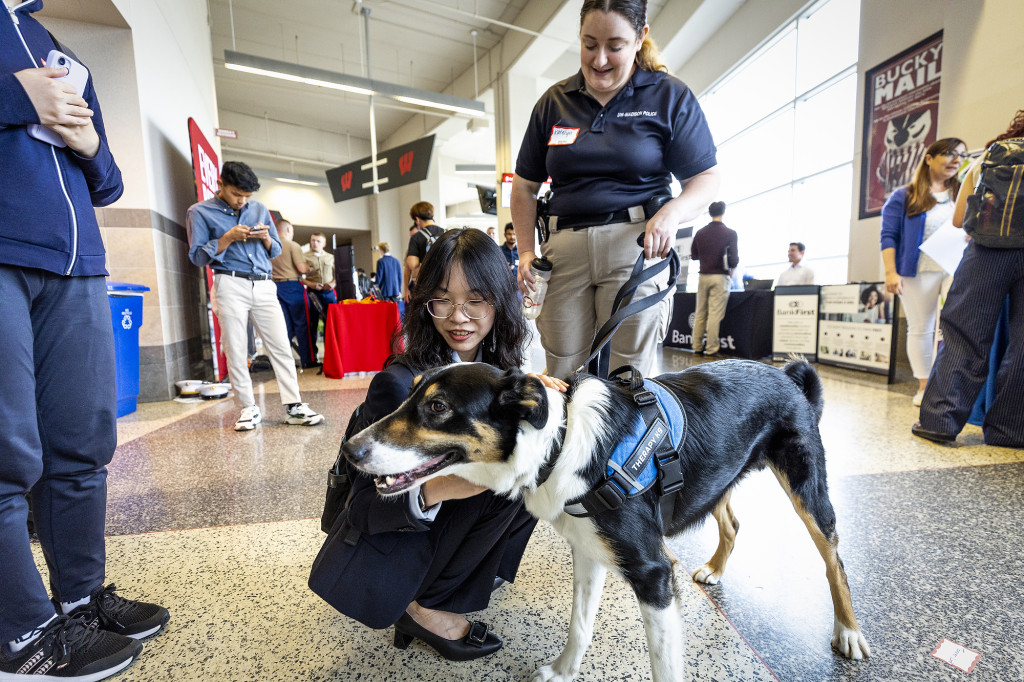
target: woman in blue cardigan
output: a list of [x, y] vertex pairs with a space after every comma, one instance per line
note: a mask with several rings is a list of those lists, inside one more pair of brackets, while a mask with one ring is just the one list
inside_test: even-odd
[[943, 281], [947, 275], [935, 261], [919, 250], [921, 243], [952, 218], [955, 197], [959, 188], [957, 173], [966, 155], [966, 144], [958, 138], [943, 138], [930, 145], [916, 170], [911, 183], [894, 191], [882, 208], [881, 250], [885, 271], [885, 291], [900, 295], [907, 320], [907, 350], [914, 376], [919, 380], [919, 389], [912, 400], [915, 407], [920, 405], [932, 366], [936, 312]]

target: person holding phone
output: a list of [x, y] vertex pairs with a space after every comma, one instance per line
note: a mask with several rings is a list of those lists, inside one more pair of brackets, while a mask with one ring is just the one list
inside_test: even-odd
[[[0, 679], [103, 679], [129, 666], [143, 650], [139, 640], [159, 634], [169, 619], [167, 608], [124, 598], [106, 580], [105, 530], [107, 466], [114, 455], [117, 439], [114, 341], [105, 282], [105, 253], [94, 208], [114, 203], [123, 193], [122, 177], [108, 145], [96, 91], [88, 72], [80, 90], [65, 80], [68, 68], [41, 68], [44, 59], [59, 46], [32, 15], [43, 3], [4, 0], [0, 21], [0, 321], [0, 343], [6, 363], [0, 374]], [[49, 592], [36, 566], [27, 530], [29, 492], [36, 529], [48, 571]], [[38, 139], [28, 132], [31, 125], [43, 126], [55, 144]]]
[[246, 360], [248, 322], [252, 322], [261, 337], [278, 381], [281, 401], [285, 407], [287, 424], [310, 426], [322, 423], [324, 418], [301, 400], [284, 316], [277, 299], [277, 290], [272, 278], [272, 259], [282, 252], [281, 242], [268, 211], [262, 203], [249, 200], [260, 184], [254, 172], [243, 162], [230, 161], [224, 163], [218, 183], [219, 191], [213, 198], [195, 204], [187, 210], [186, 227], [190, 242], [189, 260], [201, 267], [209, 265], [215, 274], [211, 298], [212, 311], [218, 316], [231, 385], [243, 410], [233, 429], [237, 431], [251, 431], [262, 422], [261, 410], [256, 404]]

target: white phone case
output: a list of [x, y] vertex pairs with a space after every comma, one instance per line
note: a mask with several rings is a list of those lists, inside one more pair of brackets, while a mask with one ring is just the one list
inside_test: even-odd
[[[68, 82], [74, 87], [77, 94], [81, 97], [88, 81], [89, 73], [87, 68], [59, 50], [54, 49], [49, 52], [45, 65], [50, 68], [68, 68], [68, 74], [55, 80]], [[57, 147], [65, 147], [66, 143], [59, 134], [47, 127], [39, 124], [30, 124], [27, 129], [28, 135]]]

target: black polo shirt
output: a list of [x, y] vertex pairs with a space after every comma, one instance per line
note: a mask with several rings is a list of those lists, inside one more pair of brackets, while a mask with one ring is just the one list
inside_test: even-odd
[[611, 212], [638, 205], [669, 187], [673, 173], [680, 182], [716, 165], [716, 148], [703, 113], [692, 91], [680, 80], [663, 72], [652, 72], [637, 68], [630, 80], [604, 108], [586, 92], [582, 72], [551, 87], [535, 105], [517, 160], [515, 173], [535, 183], [552, 178], [551, 214], [560, 216]]
[[[406, 256], [415, 256], [422, 262], [432, 243], [443, 234], [444, 230], [442, 226], [435, 224], [426, 226], [415, 233], [410, 239]], [[428, 240], [428, 233], [430, 238]]]

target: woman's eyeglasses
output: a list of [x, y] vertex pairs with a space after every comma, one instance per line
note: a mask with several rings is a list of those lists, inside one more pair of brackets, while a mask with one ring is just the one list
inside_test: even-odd
[[461, 306], [464, 314], [467, 318], [476, 320], [486, 317], [491, 312], [492, 305], [486, 301], [482, 300], [472, 300], [459, 304], [454, 303], [449, 299], [443, 298], [427, 300], [426, 307], [429, 314], [434, 317], [444, 319], [449, 317], [454, 313], [456, 306]]
[[948, 157], [955, 158], [962, 160], [969, 158], [971, 156], [965, 152], [948, 151], [946, 152], [941, 152], [940, 154]]

